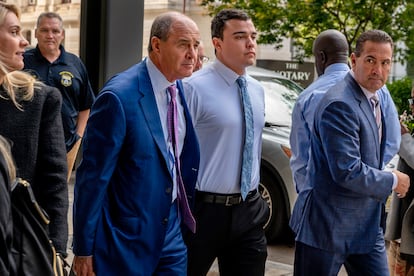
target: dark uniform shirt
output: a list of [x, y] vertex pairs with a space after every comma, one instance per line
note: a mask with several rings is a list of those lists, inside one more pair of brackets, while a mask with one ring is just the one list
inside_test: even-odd
[[66, 52], [63, 46], [60, 46], [61, 53], [58, 59], [52, 63], [42, 56], [38, 47], [25, 52], [24, 57], [24, 70], [33, 75], [34, 77], [48, 85], [58, 88], [62, 94], [63, 101], [62, 104], [62, 117], [66, 147], [68, 152], [79, 138], [80, 138], [76, 131], [76, 125], [79, 112], [90, 109], [94, 101], [95, 97], [90, 84], [86, 68], [80, 59], [76, 55]]

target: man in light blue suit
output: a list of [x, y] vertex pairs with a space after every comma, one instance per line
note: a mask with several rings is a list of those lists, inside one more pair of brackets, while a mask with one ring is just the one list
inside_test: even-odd
[[388, 172], [382, 170], [386, 134], [388, 127], [383, 119], [376, 116], [386, 117], [384, 110], [373, 109], [370, 103], [371, 99], [386, 82], [391, 66], [393, 43], [391, 37], [383, 31], [374, 30], [365, 32], [358, 38], [355, 50], [351, 55], [352, 70], [346, 75], [344, 79], [330, 89], [321, 100], [315, 111], [309, 166], [305, 185], [299, 195], [294, 208], [290, 224], [296, 235], [296, 245], [294, 271], [294, 275], [336, 275], [344, 263], [349, 275], [389, 275], [383, 233], [381, 226], [381, 209], [392, 190], [404, 198], [409, 186], [409, 176], [398, 171]]
[[[92, 109], [84, 138], [83, 160], [78, 170], [76, 178], [74, 205], [74, 235], [73, 250], [75, 255], [73, 268], [77, 275], [159, 275], [185, 275], [187, 268], [187, 250], [183, 241], [181, 229], [186, 229], [181, 222], [186, 218], [182, 206], [176, 202], [186, 197], [180, 192], [185, 190], [189, 205], [193, 204], [194, 190], [199, 164], [199, 146], [183, 93], [181, 78], [191, 75], [197, 59], [197, 48], [200, 42], [199, 30], [194, 21], [182, 14], [175, 12], [168, 12], [157, 17], [152, 24], [148, 49], [149, 57], [109, 80], [100, 93]], [[177, 91], [177, 124], [178, 134], [172, 142], [167, 119], [169, 115], [168, 107], [173, 96], [170, 90]], [[180, 188], [180, 166], [182, 180], [186, 189]]]
[[[315, 40], [313, 44], [313, 54], [315, 58], [315, 67], [319, 77], [300, 94], [295, 104], [292, 114], [292, 129], [290, 135], [290, 142], [292, 153], [290, 160], [290, 164], [296, 189], [299, 194], [306, 182], [306, 172], [308, 165], [310, 149], [310, 139], [316, 107], [320, 100], [330, 88], [345, 77], [350, 70], [349, 63], [349, 49], [348, 42], [344, 34], [334, 29], [329, 29], [320, 33]], [[383, 111], [387, 115], [384, 119], [387, 126], [386, 141], [384, 156], [384, 167], [398, 152], [401, 140], [399, 118], [395, 105], [386, 86], [384, 86], [377, 92], [382, 105]]]

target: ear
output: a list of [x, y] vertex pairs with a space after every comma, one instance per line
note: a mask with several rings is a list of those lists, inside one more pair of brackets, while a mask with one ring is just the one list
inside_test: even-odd
[[352, 53], [350, 57], [351, 67], [352, 68], [355, 66], [356, 62], [356, 57], [355, 53]]
[[215, 37], [212, 39], [212, 41], [213, 45], [216, 50], [222, 49], [221, 48], [221, 40], [219, 38]]
[[321, 63], [321, 64], [325, 64], [327, 62], [327, 58], [326, 55], [324, 51], [319, 51], [319, 55]]
[[151, 42], [152, 50], [158, 53], [160, 50], [160, 39], [158, 37], [154, 36], [152, 37], [151, 38]]

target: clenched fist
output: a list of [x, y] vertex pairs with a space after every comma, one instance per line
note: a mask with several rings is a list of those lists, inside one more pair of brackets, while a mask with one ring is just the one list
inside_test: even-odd
[[397, 177], [398, 181], [397, 185], [394, 190], [399, 198], [401, 198], [405, 197], [410, 185], [410, 179], [408, 175], [397, 170], [394, 170], [393, 173], [395, 173]]

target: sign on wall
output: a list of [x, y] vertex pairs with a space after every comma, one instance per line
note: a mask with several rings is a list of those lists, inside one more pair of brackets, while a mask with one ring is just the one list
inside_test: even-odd
[[274, 71], [291, 80], [294, 81], [300, 85], [305, 88], [315, 80], [315, 74], [314, 63], [310, 62], [305, 62], [301, 63], [293, 61], [279, 60], [274, 60], [258, 59], [256, 63], [258, 67], [262, 67], [263, 68]]

